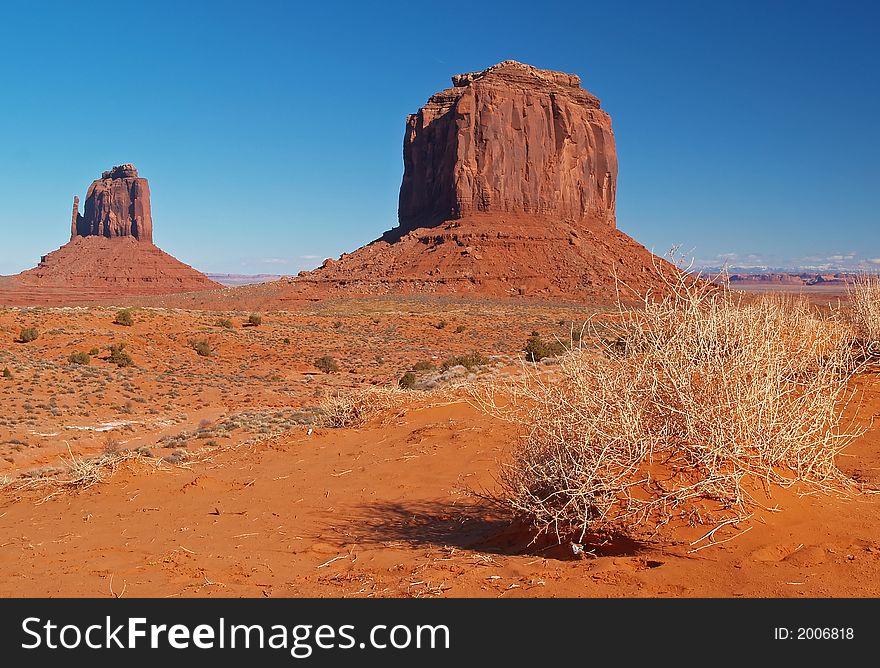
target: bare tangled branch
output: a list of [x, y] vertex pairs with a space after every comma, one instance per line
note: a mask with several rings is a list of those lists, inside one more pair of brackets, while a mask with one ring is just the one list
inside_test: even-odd
[[553, 374], [528, 366], [523, 376], [479, 390], [475, 401], [487, 412], [522, 426], [522, 437], [501, 472], [499, 500], [516, 513], [530, 518], [539, 533], [552, 532], [560, 539], [582, 540], [587, 533], [598, 531], [632, 531], [651, 517], [678, 509], [691, 499], [715, 499], [742, 518], [754, 503], [743, 481], [753, 479], [786, 486], [796, 480], [823, 486], [844, 486], [844, 478], [835, 465], [835, 457], [858, 433], [843, 421], [843, 412], [853, 396], [848, 384], [854, 369], [850, 337], [837, 321], [822, 318], [803, 301], [768, 296], [748, 301], [723, 288], [708, 285], [684, 273], [671, 274], [658, 267], [666, 282], [664, 296], [647, 295], [639, 308], [619, 307], [610, 335], [593, 330], [600, 342], [598, 352], [584, 347], [567, 353]]

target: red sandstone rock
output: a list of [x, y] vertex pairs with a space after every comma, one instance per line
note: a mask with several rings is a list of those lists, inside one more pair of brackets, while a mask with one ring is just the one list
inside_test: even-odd
[[453, 76], [454, 87], [433, 95], [422, 109], [408, 117], [404, 145], [404, 174], [399, 201], [399, 234], [480, 212], [540, 214], [576, 223], [585, 220], [614, 226], [617, 162], [610, 116], [600, 108], [599, 100], [581, 87], [578, 76], [539, 69], [513, 61], [506, 61], [483, 71]]
[[71, 241], [52, 253], [42, 257], [38, 266], [16, 276], [0, 279], [0, 304], [62, 304], [114, 300], [120, 297], [136, 295], [157, 295], [208, 290], [222, 287], [199, 272], [156, 247], [153, 242], [148, 180], [139, 177], [135, 166], [126, 164], [104, 172], [101, 179], [94, 181], [88, 191], [83, 215], [79, 215], [79, 198], [74, 197], [71, 225]]
[[74, 218], [71, 238], [78, 236], [133, 237], [139, 241], [152, 242], [152, 224], [149, 186], [146, 179], [138, 177], [137, 169], [131, 164], [125, 164], [104, 172], [101, 178], [94, 181], [88, 190], [82, 217], [78, 212], [78, 197], [74, 198]]

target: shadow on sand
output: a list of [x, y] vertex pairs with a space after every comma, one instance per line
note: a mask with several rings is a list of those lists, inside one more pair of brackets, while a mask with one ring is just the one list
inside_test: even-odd
[[[462, 550], [502, 555], [533, 555], [551, 559], [570, 560], [579, 558], [568, 541], [561, 543], [554, 534], [536, 536], [534, 530], [521, 521], [512, 521], [500, 513], [499, 509], [487, 503], [462, 503], [454, 505], [438, 501], [423, 501], [373, 504], [361, 507], [360, 511], [348, 517], [344, 526], [337, 525], [333, 528], [361, 545], [389, 546], [398, 543], [419, 547], [456, 548]], [[596, 556], [632, 556], [646, 549], [646, 544], [620, 535], [588, 535], [584, 542], [584, 550]]]

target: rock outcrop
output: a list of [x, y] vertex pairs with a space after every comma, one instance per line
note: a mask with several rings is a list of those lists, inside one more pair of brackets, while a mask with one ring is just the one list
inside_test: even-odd
[[88, 189], [83, 214], [79, 213], [79, 197], [74, 197], [71, 224], [71, 241], [58, 249], [42, 257], [37, 267], [0, 281], [0, 304], [43, 304], [48, 305], [114, 301], [124, 297], [140, 295], [158, 295], [209, 290], [222, 287], [201, 273], [164, 252], [153, 244], [149, 186], [146, 179], [139, 177], [135, 165], [125, 164], [104, 172]]
[[538, 214], [576, 223], [584, 220], [614, 226], [617, 162], [610, 116], [600, 108], [599, 100], [580, 86], [579, 76], [534, 68], [514, 61], [506, 61], [483, 71], [453, 76], [453, 87], [431, 96], [426, 105], [407, 119], [404, 147], [404, 176], [400, 192], [398, 236], [417, 228], [428, 227], [475, 213]]
[[399, 225], [371, 244], [290, 280], [281, 300], [353, 294], [466, 294], [608, 303], [664, 289], [659, 270], [670, 276], [678, 270], [615, 228], [617, 160], [610, 116], [602, 110], [598, 99], [582, 88], [578, 76], [536, 68], [508, 60], [486, 70], [452, 77], [453, 87], [433, 95], [425, 106], [407, 119], [404, 141], [404, 173], [399, 202]]
[[84, 215], [79, 215], [79, 199], [75, 196], [71, 239], [77, 236], [131, 237], [144, 242], [152, 242], [152, 223], [149, 186], [147, 179], [139, 177], [136, 167], [131, 164], [124, 164], [103, 172], [102, 177], [94, 181], [88, 189], [84, 207]]

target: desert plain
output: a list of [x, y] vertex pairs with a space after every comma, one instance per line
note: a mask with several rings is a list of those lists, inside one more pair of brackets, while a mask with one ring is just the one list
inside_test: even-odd
[[[575, 558], [568, 546], [540, 540], [480, 495], [495, 488], [500, 466], [519, 434], [512, 425], [484, 413], [472, 400], [473, 386], [523, 373], [523, 345], [532, 333], [562, 341], [598, 310], [566, 303], [553, 306], [435, 299], [383, 298], [306, 303], [287, 311], [261, 312], [259, 326], [247, 326], [251, 312], [135, 307], [130, 326], [114, 324], [117, 307], [5, 308], [0, 312], [1, 365], [11, 376], [0, 379], [3, 412], [0, 433], [2, 596], [79, 596], [875, 596], [880, 569], [880, 433], [873, 419], [880, 411], [880, 376], [868, 369], [851, 381], [859, 394], [851, 409], [863, 433], [838, 457], [838, 467], [859, 485], [844, 494], [818, 494], [809, 489], [774, 488], [745, 527], [721, 527], [710, 546], [697, 540], [714, 526], [673, 521], [646, 542], [607, 535], [593, 544], [588, 558]], [[363, 425], [335, 428], [321, 424], [323, 398], [378, 387], [394, 387], [414, 367], [419, 387], [367, 412]], [[121, 367], [107, 360], [109, 345], [124, 343], [133, 365]], [[14, 343], [20, 330], [31, 326], [41, 333], [33, 343]], [[72, 363], [70, 355], [99, 349], [88, 365]], [[454, 360], [474, 354], [482, 360], [470, 370]], [[211, 355], [199, 355], [192, 340], [209, 341]], [[315, 363], [329, 356], [339, 368], [324, 372]]]

